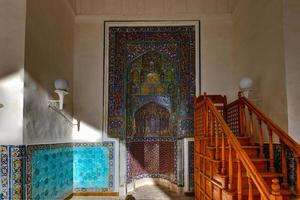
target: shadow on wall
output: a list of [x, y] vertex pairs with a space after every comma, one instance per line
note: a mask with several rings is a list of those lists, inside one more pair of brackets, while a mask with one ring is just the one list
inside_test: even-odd
[[[25, 72], [24, 105], [24, 143], [29, 144], [34, 144], [38, 143], [42, 144], [47, 143], [77, 142], [101, 142], [102, 131], [97, 127], [91, 124], [83, 118], [77, 119], [73, 118], [73, 104], [72, 83], [69, 89], [69, 94], [66, 95], [64, 99], [64, 106], [63, 110], [59, 110], [56, 106], [49, 104], [49, 100], [58, 100], [58, 96], [55, 92], [54, 81], [56, 80], [52, 80], [47, 87], [41, 86], [38, 81], [32, 78], [31, 75]], [[57, 77], [61, 79], [65, 77]]]

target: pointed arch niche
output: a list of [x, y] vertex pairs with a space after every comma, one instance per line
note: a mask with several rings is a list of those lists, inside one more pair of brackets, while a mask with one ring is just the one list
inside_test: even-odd
[[120, 179], [115, 183], [117, 188], [127, 191], [148, 183], [163, 183], [176, 189], [180, 187], [193, 188], [188, 186], [192, 181], [186, 181], [192, 177], [188, 170], [188, 160], [183, 159], [187, 157], [192, 159], [185, 141], [193, 139], [193, 97], [200, 94], [199, 21], [168, 21], [146, 22], [139, 21], [135, 22], [105, 22], [105, 29], [104, 90], [104, 122], [103, 126], [104, 140], [114, 140], [117, 144], [119, 151], [115, 153], [116, 175]]

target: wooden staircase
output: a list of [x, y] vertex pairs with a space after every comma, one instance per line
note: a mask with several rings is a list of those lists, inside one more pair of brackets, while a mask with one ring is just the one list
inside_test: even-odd
[[[195, 112], [194, 116], [195, 126], [195, 154], [194, 158], [195, 176], [195, 194], [196, 200], [217, 199], [227, 200], [234, 199], [271, 199], [275, 200], [296, 199], [300, 199], [300, 146], [273, 122], [261, 112], [247, 99], [239, 95], [239, 99], [227, 105], [226, 97], [218, 95], [206, 95], [195, 98], [194, 104]], [[287, 159], [286, 152], [288, 148], [293, 153], [294, 159], [297, 165], [296, 176], [296, 185], [292, 185], [291, 181], [289, 181]]]

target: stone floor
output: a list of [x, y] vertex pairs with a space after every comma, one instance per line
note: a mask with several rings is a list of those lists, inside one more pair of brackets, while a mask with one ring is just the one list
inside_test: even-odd
[[[136, 199], [137, 200], [194, 200], [194, 197], [189, 197], [181, 196], [176, 193], [172, 192], [165, 188], [158, 186], [145, 186], [138, 188], [133, 192], [131, 193]], [[72, 200], [120, 200], [123, 198], [113, 197], [73, 197]]]

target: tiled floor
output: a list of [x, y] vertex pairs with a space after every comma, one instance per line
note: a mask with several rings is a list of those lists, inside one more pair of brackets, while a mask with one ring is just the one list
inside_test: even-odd
[[[137, 188], [132, 194], [136, 199], [137, 200], [194, 200], [194, 197], [187, 197], [181, 196], [173, 192], [170, 192], [168, 189], [157, 186], [145, 186], [143, 187]], [[119, 200], [122, 198], [112, 197], [73, 197], [73, 199], [71, 200]]]

